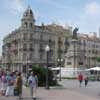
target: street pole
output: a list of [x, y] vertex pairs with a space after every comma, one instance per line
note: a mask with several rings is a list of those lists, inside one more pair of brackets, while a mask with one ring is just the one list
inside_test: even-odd
[[[60, 64], [59, 64], [60, 65], [60, 76], [59, 76], [59, 81], [61, 81], [61, 61], [60, 61]], [[60, 59], [61, 60], [61, 59]]]
[[28, 74], [27, 75], [28, 70], [27, 72], [28, 67], [27, 69], [28, 65], [28, 56], [26, 54], [26, 63], [25, 67], [26, 65], [25, 69], [26, 73], [25, 71], [26, 75], [26, 79]]
[[49, 85], [48, 72], [48, 55], [49, 51], [47, 51], [47, 63], [46, 70], [47, 68], [46, 73], [46, 89], [49, 89]]
[[59, 58], [58, 60], [59, 66], [59, 81], [61, 81], [61, 68], [63, 60], [64, 59]]
[[49, 53], [50, 47], [47, 45], [45, 49], [46, 53], [46, 64], [47, 62], [46, 71], [46, 89], [49, 89], [49, 84], [48, 71], [48, 66], [49, 60], [48, 56], [49, 58]]
[[76, 66], [75, 60], [76, 56], [75, 58], [76, 54], [75, 56], [75, 40], [74, 43], [74, 76], [75, 74], [75, 64]]
[[90, 68], [90, 55], [89, 58], [89, 67], [87, 68]]

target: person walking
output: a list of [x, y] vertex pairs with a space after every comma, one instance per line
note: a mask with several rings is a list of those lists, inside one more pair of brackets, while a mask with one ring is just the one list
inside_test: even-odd
[[7, 88], [5, 96], [13, 96], [13, 89], [14, 91], [13, 82], [13, 78], [11, 77], [13, 77], [12, 73], [8, 73], [6, 77], [7, 83]]
[[15, 88], [16, 88], [18, 92], [19, 98], [21, 98], [22, 94], [22, 79], [20, 71], [17, 75], [16, 81], [15, 84]]
[[88, 82], [88, 76], [85, 76], [84, 80], [85, 84], [85, 88], [87, 86]]
[[29, 86], [30, 90], [30, 94], [32, 98], [32, 99], [36, 99], [36, 80], [33, 72], [31, 72], [31, 74], [29, 78], [28, 79]]
[[12, 73], [8, 73], [6, 77], [7, 83], [7, 88], [5, 96], [13, 96], [14, 95], [13, 90], [14, 92], [14, 88], [13, 84], [14, 86], [13, 75]]
[[35, 76], [36, 86], [34, 93], [35, 91], [35, 97], [37, 93], [38, 83], [38, 77], [36, 73], [35, 72]]
[[78, 76], [78, 78], [80, 85], [79, 84], [80, 88], [83, 80], [83, 75], [80, 73]]
[[7, 85], [6, 74], [4, 72], [3, 75], [1, 77], [1, 81], [2, 85], [1, 90], [3, 95], [5, 95], [7, 87]]

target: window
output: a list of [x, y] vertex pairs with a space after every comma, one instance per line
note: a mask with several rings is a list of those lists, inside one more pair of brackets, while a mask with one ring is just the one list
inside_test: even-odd
[[31, 43], [29, 48], [31, 52], [32, 51], [35, 50], [33, 48], [33, 44]]
[[30, 36], [30, 40], [33, 40], [33, 34], [31, 32]]
[[83, 40], [83, 45], [86, 46], [86, 42], [87, 41]]
[[31, 22], [29, 26], [30, 27], [32, 28], [33, 24]]
[[25, 27], [27, 27], [27, 22], [25, 22]]
[[50, 49], [49, 53], [50, 55], [48, 56], [52, 57], [53, 55], [53, 49]]
[[23, 40], [27, 40], [28, 36], [29, 35], [25, 33], [24, 35], [23, 33]]
[[26, 61], [26, 57], [27, 57], [26, 53], [23, 53], [23, 61]]
[[33, 56], [33, 54], [31, 52], [29, 55], [29, 60], [32, 60]]
[[67, 62], [67, 65], [71, 65], [71, 62]]
[[33, 13], [31, 9], [30, 12], [31, 16]]
[[43, 54], [41, 52], [40, 57], [41, 60], [43, 58]]
[[80, 45], [82, 45], [82, 41], [80, 39], [79, 44]]
[[83, 62], [79, 62], [79, 65], [83, 65]]
[[23, 50], [26, 51], [27, 49], [27, 44], [25, 42], [23, 45]]

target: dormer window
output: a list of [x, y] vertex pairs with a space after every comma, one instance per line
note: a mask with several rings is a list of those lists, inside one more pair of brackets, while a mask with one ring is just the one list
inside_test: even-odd
[[27, 22], [25, 22], [25, 27], [27, 27]]
[[31, 9], [30, 12], [31, 16], [33, 13]]

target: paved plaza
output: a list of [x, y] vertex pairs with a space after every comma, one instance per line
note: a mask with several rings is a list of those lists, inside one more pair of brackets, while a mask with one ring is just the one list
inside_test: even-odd
[[[100, 98], [100, 82], [89, 82], [88, 87], [85, 88], [84, 85], [84, 83], [80, 89], [79, 86], [78, 81], [74, 80], [69, 80], [71, 81], [67, 80], [63, 80], [59, 83], [62, 84], [63, 84], [63, 86], [57, 87], [53, 87], [49, 90], [47, 90], [43, 88], [38, 88], [37, 93], [37, 100], [99, 100]], [[29, 92], [29, 88], [27, 88], [23, 87], [23, 96], [24, 100], [32, 100], [30, 97]], [[0, 97], [0, 100], [17, 100], [17, 97]]]
[[99, 97], [100, 99], [100, 81], [89, 81], [88, 85], [89, 86], [85, 87], [84, 82], [84, 80], [81, 87], [79, 87], [79, 82], [76, 80], [69, 80], [65, 79], [67, 80], [63, 80], [59, 83], [62, 84], [64, 89], [71, 91], [76, 92], [80, 94], [90, 96], [88, 97], [93, 97], [94, 99], [94, 97], [98, 99]]

